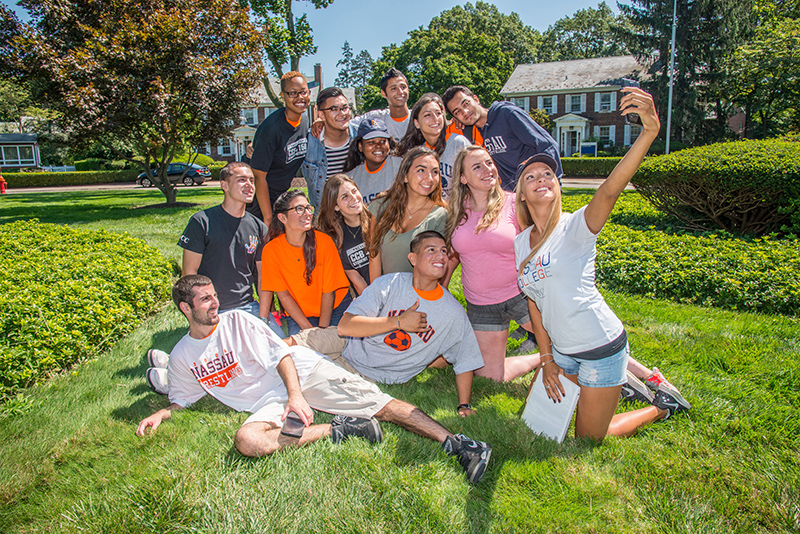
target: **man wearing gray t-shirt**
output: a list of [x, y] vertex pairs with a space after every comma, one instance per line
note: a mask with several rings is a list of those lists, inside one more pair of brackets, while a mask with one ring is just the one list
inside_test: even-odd
[[473, 372], [484, 364], [473, 330], [463, 308], [453, 296], [439, 285], [438, 281], [444, 274], [448, 261], [448, 249], [444, 239], [437, 231], [427, 231], [421, 233], [411, 241], [409, 260], [413, 267], [413, 273], [391, 273], [378, 278], [351, 304], [338, 326], [338, 332], [332, 328], [305, 330], [291, 337], [289, 342], [308, 347], [331, 356], [335, 362], [372, 380], [387, 383], [404, 383], [417, 375], [441, 355], [454, 368], [458, 399], [457, 412], [463, 417], [476, 413], [470, 406]]

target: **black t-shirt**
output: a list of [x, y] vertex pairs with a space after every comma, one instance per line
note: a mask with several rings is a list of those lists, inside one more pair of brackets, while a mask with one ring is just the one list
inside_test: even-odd
[[253, 302], [253, 284], [257, 283], [255, 262], [260, 259], [267, 231], [267, 226], [248, 212], [241, 218], [231, 216], [219, 205], [194, 214], [191, 218], [178, 243], [180, 247], [203, 256], [197, 273], [211, 278], [217, 292], [221, 311], [237, 308]]
[[345, 270], [356, 270], [364, 279], [367, 284], [370, 284], [369, 269], [369, 256], [363, 240], [362, 230], [361, 227], [351, 227], [343, 223], [343, 241], [340, 250], [340, 255], [343, 266]]
[[[302, 163], [305, 157], [307, 149], [308, 117], [304, 112], [301, 116], [301, 123], [296, 127], [292, 126], [286, 118], [285, 108], [280, 108], [268, 116], [259, 126], [254, 136], [253, 147], [253, 154], [249, 165], [254, 169], [268, 173], [266, 178], [269, 189], [270, 203], [273, 204], [277, 198], [291, 187], [291, 183]], [[259, 219], [263, 219], [257, 201], [248, 206], [248, 211], [256, 215]]]

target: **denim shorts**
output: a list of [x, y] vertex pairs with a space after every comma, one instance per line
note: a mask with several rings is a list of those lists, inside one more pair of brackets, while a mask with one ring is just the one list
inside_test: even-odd
[[488, 305], [475, 305], [467, 301], [467, 314], [474, 330], [479, 331], [501, 331], [509, 328], [509, 320], [513, 320], [521, 325], [530, 321], [527, 296], [519, 294], [501, 303]]
[[[340, 304], [333, 309], [329, 327], [330, 326], [337, 326], [345, 313], [352, 302], [352, 299], [349, 293], [347, 293]], [[288, 335], [291, 336], [301, 331], [301, 328], [295, 320], [288, 316], [285, 319], [288, 326]], [[313, 328], [319, 326], [319, 317], [307, 317]]]
[[597, 360], [581, 359], [561, 354], [553, 347], [552, 352], [555, 363], [563, 369], [566, 375], [578, 375], [578, 382], [581, 386], [598, 388], [619, 386], [627, 382], [626, 371], [630, 347], [627, 343], [624, 348], [611, 356]]

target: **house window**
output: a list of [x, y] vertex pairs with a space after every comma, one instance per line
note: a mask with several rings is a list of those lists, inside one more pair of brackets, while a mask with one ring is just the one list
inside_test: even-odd
[[630, 125], [631, 130], [630, 139], [631, 144], [633, 144], [638, 138], [642, 131], [642, 126], [638, 125]]
[[206, 143], [206, 144], [195, 147], [197, 153], [202, 155], [206, 155], [210, 156], [211, 154], [211, 148], [210, 143]]
[[569, 104], [570, 108], [570, 112], [574, 112], [581, 113], [581, 95], [571, 95]]
[[610, 111], [613, 109], [612, 106], [611, 93], [601, 93], [600, 96], [600, 100], [599, 111]]
[[33, 147], [25, 145], [21, 146], [4, 146], [2, 149], [0, 161], [0, 165], [35, 165]]
[[599, 136], [598, 134], [599, 139], [605, 143], [612, 144], [614, 140], [611, 137], [611, 130], [610, 126], [600, 126], [599, 129]]
[[555, 110], [554, 104], [555, 96], [546, 96], [542, 98], [542, 104], [541, 108], [549, 114], [547, 115], [551, 115], [555, 113], [554, 108]]
[[231, 155], [232, 152], [231, 147], [231, 140], [227, 138], [220, 140], [218, 147], [218, 155], [222, 156], [227, 155]]
[[513, 98], [512, 97], [512, 102], [517, 106], [527, 111], [528, 109], [528, 99], [527, 97], [515, 98], [517, 97]]
[[251, 108], [249, 109], [242, 109], [242, 124], [252, 126], [256, 125], [257, 121], [257, 108]]

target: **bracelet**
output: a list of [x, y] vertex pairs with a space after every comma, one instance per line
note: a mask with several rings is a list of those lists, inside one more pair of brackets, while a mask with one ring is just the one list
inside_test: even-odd
[[468, 403], [458, 404], [456, 411], [458, 413], [461, 408], [464, 408], [472, 410], [472, 408], [470, 404]]
[[552, 356], [552, 353], [544, 353], [546, 354], [540, 355], [540, 361], [542, 368], [546, 365], [554, 362], [554, 358], [550, 360], [545, 361], [542, 357], [548, 356]]

